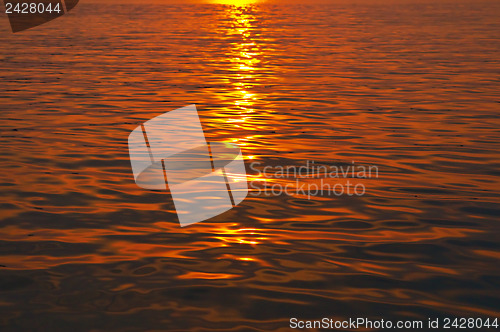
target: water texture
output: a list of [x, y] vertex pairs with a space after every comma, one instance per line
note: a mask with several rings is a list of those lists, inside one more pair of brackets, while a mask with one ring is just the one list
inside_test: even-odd
[[[306, 319], [365, 317], [373, 319], [426, 319], [430, 317], [499, 317], [500, 290], [499, 245], [500, 187], [500, 2], [469, 2], [448, 3], [360, 4], [298, 4], [258, 3], [241, 7], [222, 4], [134, 5], [80, 3], [71, 13], [42, 26], [13, 35], [4, 16], [0, 22], [0, 111], [0, 324], [2, 331], [152, 331], [288, 331], [290, 317]], [[155, 115], [196, 103], [208, 141], [240, 144], [251, 180], [266, 180], [262, 189], [291, 179], [266, 179], [251, 166], [305, 165], [308, 160], [324, 165], [375, 165], [379, 171], [378, 178], [352, 180], [367, 187], [365, 196], [291, 196], [252, 192], [238, 207], [207, 221], [181, 229], [171, 200], [166, 192], [145, 190], [135, 185], [128, 158], [127, 137], [132, 130]]]

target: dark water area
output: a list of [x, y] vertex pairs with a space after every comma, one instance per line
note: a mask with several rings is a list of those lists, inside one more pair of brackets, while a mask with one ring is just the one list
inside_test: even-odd
[[[355, 4], [249, 4], [241, 7], [222, 4], [156, 5], [80, 4], [70, 13], [48, 24], [13, 35], [4, 16], [1, 21], [0, 88], [0, 330], [5, 331], [289, 331], [289, 318], [307, 319], [365, 317], [375, 320], [423, 320], [448, 317], [500, 317], [500, 189], [500, 2], [468, 2], [455, 3]], [[237, 143], [243, 151], [249, 179], [268, 189], [277, 184], [294, 183], [294, 179], [264, 178], [264, 166], [304, 166], [309, 161], [328, 166], [371, 165], [378, 168], [378, 177], [350, 179], [366, 187], [365, 195], [287, 195], [253, 190], [236, 208], [206, 221], [181, 229], [173, 204], [165, 192], [144, 190], [134, 183], [126, 143], [130, 131], [154, 116], [195, 102], [208, 141]], [[347, 179], [328, 179], [333, 184]]]

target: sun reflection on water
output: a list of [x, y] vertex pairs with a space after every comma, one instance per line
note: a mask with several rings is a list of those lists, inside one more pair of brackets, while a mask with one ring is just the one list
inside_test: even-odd
[[[245, 146], [252, 142], [256, 141], [257, 135], [250, 133], [261, 129], [265, 125], [264, 118], [272, 112], [267, 110], [257, 109], [259, 102], [266, 97], [261, 88], [263, 79], [260, 73], [263, 69], [263, 59], [266, 55], [260, 44], [263, 38], [255, 31], [259, 28], [259, 16], [255, 13], [258, 9], [252, 5], [253, 1], [242, 1], [237, 4], [244, 3], [249, 6], [224, 6], [221, 19], [227, 22], [218, 32], [222, 38], [229, 39], [228, 49], [226, 53], [226, 60], [229, 88], [218, 96], [221, 103], [226, 106], [215, 115], [216, 120], [224, 128], [245, 132], [245, 136], [232, 135], [231, 142], [241, 146]], [[236, 2], [229, 2], [235, 5]]]
[[206, 2], [210, 3], [217, 4], [231, 5], [239, 7], [244, 6], [250, 5], [262, 1], [256, 0], [209, 0]]
[[[230, 67], [232, 91], [224, 95], [225, 102], [232, 106], [225, 110], [224, 122], [233, 126], [240, 131], [255, 131], [259, 129], [258, 124], [262, 122], [262, 115], [270, 112], [256, 111], [256, 105], [264, 96], [261, 91], [257, 91], [261, 79], [258, 74], [261, 69], [262, 59], [265, 55], [254, 30], [258, 27], [258, 19], [251, 7], [240, 7], [254, 3], [257, 1], [217, 1], [215, 3], [232, 4], [237, 6], [227, 6], [224, 13], [230, 21], [229, 25], [221, 33], [232, 38], [227, 56]], [[239, 223], [227, 223], [218, 226], [213, 237], [226, 245], [242, 244], [251, 245], [257, 245], [269, 239], [263, 229], [251, 228], [240, 228]], [[229, 140], [245, 149], [257, 139], [257, 135], [248, 134], [243, 137], [234, 137]], [[251, 257], [233, 257], [238, 260], [251, 261], [255, 259]], [[254, 159], [253, 155], [245, 154], [245, 158]]]
[[[166, 7], [158, 11], [142, 10], [130, 16], [131, 6], [114, 6], [117, 12], [109, 16], [109, 7], [93, 6], [94, 14], [67, 21], [68, 30], [49, 24], [43, 31], [62, 38], [38, 38], [45, 33], [3, 34], [4, 44], [16, 45], [15, 52], [6, 47], [0, 50], [3, 82], [2, 141], [3, 170], [0, 183], [2, 212], [0, 269], [3, 273], [0, 290], [6, 295], [2, 322], [36, 330], [68, 314], [75, 325], [96, 316], [119, 323], [122, 312], [132, 316], [122, 322], [165, 322], [148, 329], [196, 330], [201, 322], [214, 330], [281, 328], [287, 322], [288, 312], [327, 305], [346, 318], [349, 308], [361, 305], [369, 316], [378, 317], [381, 306], [397, 316], [414, 308], [415, 316], [481, 313], [492, 317], [495, 303], [490, 295], [499, 249], [491, 240], [498, 228], [498, 145], [496, 120], [498, 91], [490, 78], [497, 63], [483, 60], [495, 50], [497, 15], [492, 11], [457, 11], [454, 6], [426, 9], [373, 7], [269, 6], [250, 1], [207, 0], [213, 5]], [[380, 166], [381, 178], [369, 183], [364, 197], [300, 197], [251, 195], [229, 212], [183, 229], [178, 226], [175, 207], [165, 192], [146, 191], [135, 186], [125, 141], [132, 128], [156, 115], [186, 105], [186, 98], [199, 103], [208, 141], [238, 143], [245, 157], [264, 166], [304, 165], [308, 159], [330, 164], [355, 162]], [[248, 178], [267, 188], [286, 180], [251, 173]], [[439, 15], [448, 20], [436, 32], [429, 19]], [[72, 38], [83, 27], [83, 34], [100, 38]], [[40, 67], [40, 60], [52, 60]]]

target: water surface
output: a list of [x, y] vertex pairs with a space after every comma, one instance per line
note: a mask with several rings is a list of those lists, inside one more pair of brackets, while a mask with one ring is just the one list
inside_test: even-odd
[[[120, 331], [156, 329], [174, 331], [232, 331], [287, 330], [290, 316], [306, 319], [364, 317], [375, 319], [426, 319], [430, 317], [499, 317], [499, 252], [500, 80], [500, 4], [471, 2], [410, 4], [252, 4], [241, 7], [218, 4], [161, 5], [81, 4], [62, 18], [23, 33], [12, 34], [4, 19], [0, 36], [1, 124], [0, 322], [2, 330], [59, 331], [77, 330]], [[309, 159], [324, 165], [377, 165], [380, 177], [365, 180], [365, 196], [318, 197], [249, 195], [238, 207], [205, 222], [180, 229], [173, 205], [166, 192], [144, 190], [135, 185], [128, 160], [127, 137], [137, 125], [159, 114], [196, 102], [208, 140], [240, 144], [248, 166], [252, 161], [267, 165], [304, 165]], [[259, 176], [248, 167], [251, 180]], [[284, 180], [269, 179], [268, 186]]]

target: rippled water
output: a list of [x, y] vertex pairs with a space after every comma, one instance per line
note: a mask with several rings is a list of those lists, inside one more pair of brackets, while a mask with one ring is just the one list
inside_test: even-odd
[[[29, 31], [13, 35], [2, 16], [0, 61], [1, 138], [0, 323], [5, 330], [133, 330], [212, 331], [287, 330], [289, 317], [345, 319], [351, 317], [423, 319], [430, 317], [498, 317], [500, 297], [499, 276], [500, 75], [500, 6], [499, 2], [443, 4], [332, 4], [304, 5], [256, 4], [240, 7], [217, 4], [164, 5], [110, 5], [82, 3], [69, 15]], [[238, 143], [242, 148], [251, 180], [260, 178], [249, 166], [304, 165], [308, 160], [325, 165], [373, 164], [379, 168], [379, 178], [359, 180], [367, 187], [365, 196], [272, 196], [253, 192], [239, 206], [215, 218], [180, 229], [172, 202], [165, 192], [143, 190], [135, 185], [128, 160], [127, 135], [139, 124], [159, 114], [196, 102], [208, 140]], [[268, 187], [284, 180], [268, 179]]]

